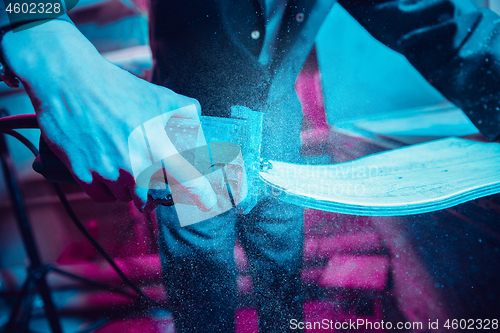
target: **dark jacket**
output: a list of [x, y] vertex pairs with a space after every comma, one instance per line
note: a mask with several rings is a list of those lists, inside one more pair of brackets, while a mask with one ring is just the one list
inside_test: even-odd
[[[154, 82], [166, 86], [179, 93], [199, 99], [206, 115], [227, 116], [231, 105], [243, 105], [266, 112], [265, 130], [263, 153], [267, 158], [297, 161], [301, 118], [300, 106], [293, 90], [294, 82], [313, 45], [316, 33], [336, 0], [289, 0], [277, 35], [274, 56], [270, 63], [262, 64], [258, 60], [265, 34], [264, 0], [241, 0], [236, 3], [225, 0], [187, 0], [181, 1], [151, 0], [150, 23], [150, 39], [155, 63]], [[403, 54], [422, 75], [447, 98], [461, 108], [482, 133], [491, 141], [500, 135], [500, 57], [499, 16], [488, 9], [477, 10], [466, 0], [338, 0], [340, 4], [377, 39], [389, 47]], [[3, 7], [4, 2], [0, 1], [0, 26], [8, 26], [8, 19]], [[253, 31], [259, 31], [260, 38], [252, 38]], [[296, 20], [299, 13], [304, 13], [304, 20]]]
[[[331, 0], [290, 0], [282, 22], [274, 58], [270, 64], [259, 64], [258, 58], [265, 35], [263, 9], [264, 1], [252, 0], [242, 0], [235, 4], [231, 1], [211, 0], [183, 1], [175, 4], [164, 0], [152, 0], [151, 23], [151, 43], [155, 61], [155, 82], [171, 88], [177, 92], [199, 99], [206, 114], [224, 116], [232, 105], [243, 104], [253, 108], [268, 108], [269, 90], [272, 85], [293, 85], [297, 75], [312, 46], [316, 32], [335, 1]], [[466, 0], [338, 0], [340, 4], [377, 39], [392, 49], [403, 54], [422, 75], [447, 98], [461, 108], [482, 133], [491, 141], [500, 135], [500, 38], [498, 34], [500, 26], [499, 16], [490, 10], [484, 9], [478, 10]], [[296, 18], [297, 13], [304, 13], [304, 21], [298, 22]], [[259, 31], [260, 38], [252, 39], [252, 31]], [[289, 73], [279, 75], [286, 69]]]

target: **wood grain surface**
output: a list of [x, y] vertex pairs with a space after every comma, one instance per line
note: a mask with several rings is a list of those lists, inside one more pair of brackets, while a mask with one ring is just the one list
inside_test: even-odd
[[471, 200], [500, 192], [500, 143], [486, 143], [456, 138], [447, 138], [430, 142], [392, 150], [364, 157], [348, 162], [325, 165], [301, 165], [272, 161], [272, 169], [260, 173], [260, 177], [266, 185], [266, 191], [284, 201], [303, 206], [338, 213], [368, 216], [393, 216], [419, 214], [448, 208]]

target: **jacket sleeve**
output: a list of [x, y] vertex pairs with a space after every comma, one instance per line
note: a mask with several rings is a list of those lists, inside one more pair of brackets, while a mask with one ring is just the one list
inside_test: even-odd
[[[35, 13], [31, 12], [32, 7], [28, 7], [29, 12], [23, 14], [22, 10], [16, 14], [13, 9], [15, 3], [21, 4], [26, 3], [29, 5], [34, 1], [24, 0], [0, 0], [0, 30], [10, 30], [21, 25], [30, 23], [34, 26], [41, 23], [46, 20], [57, 19], [63, 20], [71, 22], [70, 18], [65, 13], [62, 5], [61, 0], [47, 1], [43, 1], [45, 7], [35, 7]], [[59, 13], [54, 13], [54, 7], [46, 7], [48, 2], [57, 3], [61, 4]], [[68, 10], [74, 7], [78, 1], [71, 1], [71, 6]], [[6, 9], [9, 4], [11, 4], [11, 12], [7, 13]], [[42, 9], [42, 13], [37, 12], [42, 8], [47, 9], [46, 12]]]
[[488, 9], [478, 9], [466, 0], [339, 0], [343, 7], [377, 39], [389, 47], [406, 56], [408, 60], [422, 75], [448, 99], [462, 109], [469, 118], [488, 140], [499, 139], [500, 132], [500, 16]]
[[0, 29], [3, 29], [9, 26], [10, 24], [10, 23], [6, 10], [5, 1], [1, 0], [3, 1], [0, 1]]

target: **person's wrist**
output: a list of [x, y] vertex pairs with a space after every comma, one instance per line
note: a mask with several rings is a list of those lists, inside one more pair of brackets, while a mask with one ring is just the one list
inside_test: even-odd
[[102, 58], [90, 42], [80, 33], [76, 27], [67, 21], [59, 20], [53, 20], [38, 26], [18, 32], [7, 32], [3, 37], [1, 46], [6, 64], [10, 69], [23, 83], [36, 86], [40, 84], [46, 85], [52, 81], [57, 82], [59, 78], [71, 72], [75, 68], [83, 67], [87, 63], [95, 63], [103, 60]]

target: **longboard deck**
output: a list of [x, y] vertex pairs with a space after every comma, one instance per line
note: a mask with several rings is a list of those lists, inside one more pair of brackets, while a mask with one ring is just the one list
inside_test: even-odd
[[448, 138], [379, 153], [348, 162], [328, 165], [301, 165], [272, 161], [272, 169], [259, 173], [269, 192], [281, 200], [302, 206], [331, 212], [367, 216], [390, 216], [411, 215], [435, 211], [451, 207], [468, 201], [500, 192], [500, 143], [485, 143], [456, 138]]

